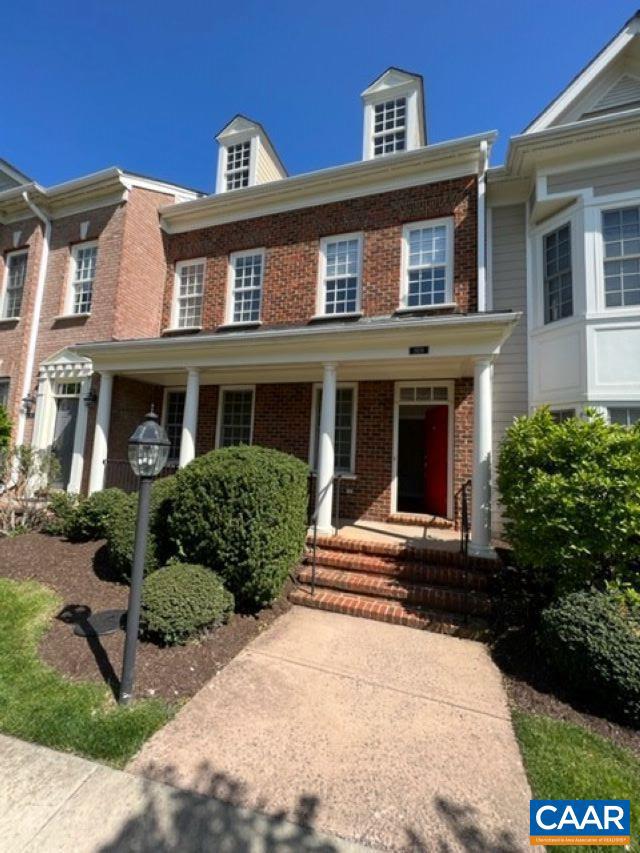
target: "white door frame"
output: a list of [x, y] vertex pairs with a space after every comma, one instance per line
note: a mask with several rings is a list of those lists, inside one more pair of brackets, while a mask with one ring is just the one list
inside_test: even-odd
[[[453, 519], [454, 515], [453, 477], [454, 443], [454, 400], [455, 382], [451, 380], [426, 380], [416, 381], [404, 380], [394, 382], [393, 438], [392, 453], [391, 513], [397, 513], [398, 483], [398, 452], [399, 430], [399, 411], [400, 405], [430, 406], [443, 405], [448, 406], [448, 449], [447, 472], [447, 518]], [[447, 400], [415, 401], [400, 401], [400, 389], [406, 387], [447, 387]]]

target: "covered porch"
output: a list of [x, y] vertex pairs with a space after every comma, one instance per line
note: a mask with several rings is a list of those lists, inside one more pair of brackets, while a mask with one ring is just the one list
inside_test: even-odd
[[[363, 534], [366, 526], [399, 523], [405, 534], [412, 519], [429, 537], [452, 541], [458, 537], [451, 529], [459, 522], [462, 487], [471, 479], [471, 547], [478, 555], [490, 551], [491, 391], [492, 363], [518, 316], [504, 313], [431, 317], [408, 317], [315, 325], [292, 329], [239, 330], [146, 340], [81, 345], [76, 351], [91, 359], [99, 381], [97, 405], [85, 455], [89, 462], [84, 478], [89, 493], [113, 484], [117, 465], [125, 466], [127, 437], [150, 403], [160, 412], [173, 444], [172, 471], [189, 463], [195, 456], [217, 447], [246, 442], [274, 447], [309, 462], [314, 473], [313, 500], [319, 535], [334, 535], [336, 525], [352, 519]], [[414, 421], [419, 421], [425, 443], [416, 445]], [[419, 482], [420, 495], [411, 496], [411, 481]], [[389, 531], [370, 529], [366, 535], [389, 535]], [[421, 499], [428, 511], [419, 513]]]

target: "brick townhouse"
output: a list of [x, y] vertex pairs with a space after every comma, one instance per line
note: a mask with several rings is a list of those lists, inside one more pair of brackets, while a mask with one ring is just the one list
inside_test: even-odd
[[94, 491], [125, 480], [127, 437], [153, 402], [171, 436], [171, 466], [176, 467], [213, 448], [249, 441], [293, 453], [312, 465], [320, 532], [330, 532], [337, 491], [342, 516], [378, 524], [389, 520], [458, 523], [462, 486], [471, 479], [471, 544], [476, 554], [487, 554], [500, 511], [490, 490], [499, 441], [513, 417], [548, 402], [561, 418], [594, 404], [612, 419], [631, 424], [640, 412], [640, 160], [640, 42], [636, 15], [521, 135], [511, 138], [505, 166], [488, 168], [494, 132], [433, 144], [427, 141], [421, 76], [390, 67], [363, 92], [363, 154], [359, 162], [289, 177], [262, 125], [238, 115], [220, 132], [216, 192], [206, 195], [112, 170], [44, 191], [7, 164], [0, 197], [4, 306], [22, 280], [22, 319], [0, 321], [0, 374], [10, 378], [9, 402], [19, 438], [58, 448], [68, 489]]

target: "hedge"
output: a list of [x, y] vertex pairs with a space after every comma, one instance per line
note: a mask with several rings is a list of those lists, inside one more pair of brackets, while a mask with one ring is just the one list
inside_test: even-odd
[[187, 561], [205, 565], [218, 572], [242, 609], [256, 609], [273, 601], [279, 594], [289, 573], [300, 559], [303, 550], [306, 532], [307, 485], [308, 467], [298, 459], [275, 450], [254, 446], [239, 446], [213, 451], [196, 459], [177, 473], [173, 507], [169, 519], [169, 531], [178, 553]]
[[117, 488], [109, 488], [94, 493], [86, 499], [79, 502], [67, 520], [65, 534], [72, 541], [79, 542], [106, 538], [111, 516], [127, 503], [128, 497], [125, 492]]
[[576, 592], [565, 596], [543, 611], [538, 632], [540, 647], [550, 666], [574, 694], [588, 701], [590, 708], [629, 725], [638, 726], [640, 722], [640, 623], [629, 608], [624, 607], [616, 595], [598, 592]]
[[173, 562], [148, 576], [144, 581], [142, 601], [142, 621], [145, 633], [165, 644], [183, 643], [201, 633], [204, 629], [221, 624], [233, 610], [234, 604], [233, 596], [225, 588], [219, 576], [205, 566]]

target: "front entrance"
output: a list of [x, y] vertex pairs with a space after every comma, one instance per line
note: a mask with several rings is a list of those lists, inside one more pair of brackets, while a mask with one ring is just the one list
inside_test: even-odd
[[448, 517], [449, 492], [449, 442], [450, 420], [449, 389], [445, 386], [402, 386], [397, 396], [397, 436], [396, 459], [397, 463], [396, 494], [396, 510], [400, 512]]
[[69, 482], [73, 453], [75, 430], [78, 408], [78, 397], [68, 397], [62, 396], [56, 398], [56, 411], [52, 449], [58, 461], [60, 469], [55, 478], [55, 487], [66, 489]]

